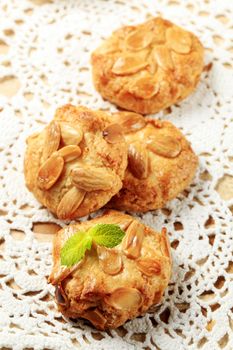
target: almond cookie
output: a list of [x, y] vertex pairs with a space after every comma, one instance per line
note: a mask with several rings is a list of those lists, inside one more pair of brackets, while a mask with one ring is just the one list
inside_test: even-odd
[[54, 118], [48, 126], [40, 133], [30, 136], [27, 141], [27, 147], [24, 168], [26, 183], [28, 188], [42, 204], [61, 219], [71, 219], [84, 216], [100, 208], [108, 202], [122, 187], [122, 181], [127, 163], [127, 148], [120, 126], [112, 123], [109, 115], [101, 111], [93, 111], [81, 106], [77, 107], [70, 105], [66, 105], [57, 110]]
[[112, 36], [105, 40], [102, 45], [95, 50], [92, 54], [93, 78], [95, 87], [104, 98], [114, 103], [120, 107], [128, 110], [143, 114], [149, 114], [158, 112], [183, 99], [192, 93], [200, 79], [200, 76], [204, 66], [203, 57], [204, 50], [202, 45], [195, 35], [175, 25], [169, 21], [159, 18], [155, 18], [137, 26], [125, 26], [113, 32]]
[[[53, 255], [54, 265], [49, 279], [52, 284], [56, 286], [56, 301], [59, 309], [65, 316], [75, 319], [80, 317], [89, 320], [97, 329], [117, 328], [128, 320], [145, 313], [151, 305], [160, 303], [165, 289], [168, 284], [171, 273], [171, 261], [170, 248], [165, 229], [160, 233], [145, 225], [129, 215], [114, 211], [108, 211], [102, 216], [92, 220], [68, 226], [60, 231], [54, 238]], [[94, 234], [92, 244], [89, 245], [78, 262], [73, 261], [72, 266], [62, 265], [62, 255], [67, 242], [72, 240], [69, 244], [70, 253], [72, 254], [72, 243], [75, 234], [76, 240], [83, 235], [83, 242], [88, 236], [88, 232], [95, 230], [98, 225], [98, 238], [100, 238], [102, 228], [109, 233], [105, 241], [100, 240], [96, 243]], [[113, 232], [107, 226], [116, 227], [122, 232], [122, 239], [112, 248], [106, 247]]]
[[131, 112], [118, 112], [113, 115], [113, 122], [119, 123], [123, 128], [126, 141], [128, 145], [128, 165], [123, 182], [123, 187], [117, 195], [113, 197], [108, 206], [117, 209], [143, 212], [163, 207], [166, 202], [174, 198], [188, 186], [193, 178], [198, 164], [198, 160], [189, 143], [181, 132], [173, 125], [169, 122], [152, 119], [148, 119], [138, 114]]

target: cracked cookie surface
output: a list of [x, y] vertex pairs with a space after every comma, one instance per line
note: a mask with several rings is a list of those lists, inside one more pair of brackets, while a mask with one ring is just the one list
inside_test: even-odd
[[195, 35], [177, 26], [171, 22], [160, 18], [154, 18], [146, 22], [137, 26], [126, 26], [117, 30], [108, 38], [92, 53], [93, 81], [96, 88], [104, 98], [114, 103], [120, 107], [128, 110], [143, 114], [149, 114], [158, 112], [183, 99], [192, 93], [200, 79], [200, 76], [203, 69], [203, 46]]
[[123, 182], [123, 187], [117, 195], [115, 195], [107, 205], [112, 208], [139, 212], [143, 212], [163, 207], [166, 202], [174, 198], [188, 186], [194, 177], [198, 163], [198, 159], [184, 135], [171, 123], [167, 121], [163, 121], [147, 118], [132, 112], [118, 112], [112, 115], [113, 123], [119, 123], [122, 127], [126, 141], [128, 145], [128, 164]]
[[[128, 320], [145, 313], [150, 306], [161, 302], [164, 291], [168, 284], [171, 273], [171, 262], [170, 247], [165, 228], [160, 233], [143, 224], [133, 217], [116, 211], [110, 210], [100, 217], [84, 222], [69, 226], [59, 231], [54, 240], [53, 253], [53, 259], [54, 263], [52, 272], [50, 276], [50, 282], [56, 286], [56, 300], [59, 310], [66, 316], [74, 319], [81, 317], [87, 319], [98, 329], [117, 328]], [[93, 244], [91, 250], [86, 252], [85, 257], [75, 265], [71, 267], [61, 266], [60, 259], [61, 249], [68, 238], [79, 231], [85, 232], [96, 224], [117, 224], [126, 233], [121, 243], [112, 249]]]
[[127, 163], [127, 147], [120, 126], [112, 123], [110, 117], [107, 113], [100, 111], [93, 111], [81, 106], [77, 107], [70, 105], [66, 105], [57, 110], [54, 118], [42, 132], [28, 137], [24, 168], [26, 183], [28, 188], [42, 204], [61, 219], [71, 219], [84, 216], [100, 208], [108, 202], [114, 194], [118, 192], [122, 186], [122, 181]]

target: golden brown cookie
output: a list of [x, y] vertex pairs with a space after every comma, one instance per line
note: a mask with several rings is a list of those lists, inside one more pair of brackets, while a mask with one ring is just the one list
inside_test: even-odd
[[108, 202], [122, 187], [122, 181], [127, 163], [127, 147], [119, 126], [112, 123], [109, 115], [101, 111], [93, 111], [81, 106], [77, 107], [69, 105], [57, 109], [54, 119], [43, 131], [28, 138], [24, 169], [25, 173], [26, 185], [39, 201], [61, 219], [71, 219], [84, 216], [100, 208]]
[[[156, 232], [151, 228], [142, 224], [133, 217], [114, 211], [109, 211], [102, 216], [89, 221], [68, 226], [58, 232], [54, 240], [53, 255], [54, 265], [49, 281], [56, 286], [56, 301], [59, 309], [64, 315], [75, 319], [80, 317], [89, 320], [97, 329], [117, 328], [128, 320], [146, 312], [151, 305], [159, 303], [168, 284], [171, 273], [171, 261], [170, 248], [165, 229], [160, 233]], [[61, 249], [68, 238], [79, 231], [86, 231], [97, 224], [112, 224], [119, 225], [125, 234], [121, 243], [113, 248], [107, 248], [94, 244], [90, 251], [86, 251], [85, 256], [80, 262], [71, 267], [61, 266], [60, 257]]]
[[175, 25], [169, 21], [159, 18], [155, 18], [137, 26], [125, 26], [116, 31], [97, 48], [92, 54], [93, 78], [94, 84], [96, 88], [104, 98], [114, 103], [122, 108], [142, 114], [149, 114], [154, 113], [166, 108], [175, 103], [182, 100], [190, 94], [194, 89], [199, 81], [204, 64], [203, 59], [203, 46], [195, 35]]
[[184, 136], [174, 125], [167, 121], [161, 121], [153, 119], [147, 119], [138, 114], [131, 112], [118, 112], [113, 115], [113, 122], [119, 123], [123, 127], [125, 139], [128, 144], [128, 165], [123, 182], [123, 187], [117, 195], [113, 197], [108, 206], [117, 209], [143, 212], [163, 207], [166, 202], [174, 198], [188, 186], [193, 178], [198, 164], [198, 160], [189, 143]]

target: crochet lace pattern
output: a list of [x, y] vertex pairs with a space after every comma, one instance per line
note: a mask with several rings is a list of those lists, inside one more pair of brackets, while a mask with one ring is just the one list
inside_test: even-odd
[[[231, 0], [181, 0], [177, 1], [159, 0], [108, 0], [39, 0], [0, 0], [0, 45], [6, 53], [0, 56], [0, 284], [0, 347], [18, 350], [29, 349], [118, 349], [201, 350], [233, 349], [233, 308], [232, 215], [233, 201], [227, 193], [221, 198], [218, 192], [223, 176], [230, 184], [233, 174], [233, 123], [232, 112], [233, 108], [232, 77], [233, 54], [232, 30], [233, 4]], [[162, 304], [152, 309], [145, 315], [129, 322], [118, 329], [100, 333], [83, 321], [67, 322], [57, 310], [53, 298], [54, 288], [46, 282], [52, 265], [51, 249], [52, 245], [49, 235], [38, 233], [45, 223], [50, 223], [54, 231], [65, 224], [55, 218], [35, 200], [24, 185], [23, 160], [26, 139], [30, 134], [43, 128], [52, 118], [56, 108], [66, 103], [81, 104], [93, 109], [116, 110], [115, 106], [106, 101], [95, 91], [91, 80], [90, 53], [115, 29], [123, 25], [140, 23], [152, 16], [160, 15], [192, 31], [199, 37], [206, 49], [206, 69], [196, 91], [188, 99], [164, 112], [158, 113], [156, 117], [173, 122], [189, 139], [200, 160], [199, 170], [191, 186], [163, 209], [139, 215], [143, 222], [159, 230], [163, 227], [167, 228], [172, 248], [173, 262], [173, 275]], [[14, 82], [14, 91], [8, 89], [8, 84]]]

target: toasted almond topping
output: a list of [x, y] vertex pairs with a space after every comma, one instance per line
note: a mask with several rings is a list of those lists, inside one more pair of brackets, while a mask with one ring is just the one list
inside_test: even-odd
[[73, 187], [69, 190], [68, 190], [62, 198], [57, 208], [57, 215], [59, 219], [69, 219], [72, 215], [78, 208], [82, 202], [84, 198], [85, 194], [85, 191], [75, 188], [77, 187]]
[[116, 251], [112, 249], [109, 249], [105, 247], [99, 246], [97, 246], [97, 254], [98, 252], [100, 266], [106, 274], [112, 275], [116, 275], [117, 274], [121, 271], [122, 267], [122, 259], [119, 253]]
[[140, 256], [142, 244], [144, 237], [144, 228], [142, 224], [135, 220], [134, 220], [127, 229], [126, 234], [122, 241], [122, 249], [127, 257], [134, 259], [138, 258]]
[[49, 158], [43, 163], [39, 170], [37, 180], [38, 187], [42, 190], [47, 190], [51, 188], [56, 182], [60, 176], [62, 172], [64, 165], [64, 161], [62, 157], [58, 155], [57, 151]]
[[192, 43], [191, 35], [187, 32], [181, 29], [174, 26], [169, 28], [168, 28], [166, 32], [166, 38], [168, 46], [173, 50], [178, 53], [182, 54], [186, 54], [190, 52]]
[[83, 317], [90, 321], [95, 327], [100, 329], [104, 329], [104, 327], [107, 321], [104, 316], [100, 313], [100, 312], [97, 308], [93, 310], [88, 310], [84, 313]]
[[124, 141], [123, 132], [123, 131], [122, 127], [118, 124], [110, 124], [110, 125], [106, 127], [103, 131], [103, 136], [106, 141], [111, 144], [119, 143]]
[[148, 99], [149, 99], [156, 95], [159, 91], [159, 84], [149, 77], [142, 77], [144, 78], [140, 78], [134, 81], [133, 82], [129, 88], [129, 92], [134, 95], [141, 98]]
[[73, 184], [78, 188], [82, 189], [88, 192], [91, 191], [102, 190], [106, 191], [107, 190], [111, 190], [111, 188], [113, 188], [115, 183], [118, 179], [117, 177], [112, 171], [105, 168], [97, 168], [89, 166], [84, 166], [84, 165], [81, 167], [75, 167], [71, 172], [71, 176]]
[[146, 124], [144, 117], [142, 115], [132, 112], [118, 112], [113, 114], [114, 117], [118, 124], [119, 123], [123, 129], [123, 132], [126, 134], [132, 132], [137, 131], [143, 128]]
[[170, 243], [168, 239], [167, 232], [166, 228], [162, 228], [161, 235], [161, 249], [162, 253], [166, 256], [171, 260], [171, 256]]
[[153, 34], [150, 30], [149, 32], [146, 27], [140, 27], [140, 28], [129, 34], [126, 38], [125, 45], [126, 43], [126, 49], [132, 50], [133, 51], [137, 51], [145, 48], [148, 46], [149, 46], [153, 39]]
[[182, 150], [180, 142], [176, 139], [170, 136], [166, 135], [159, 135], [159, 134], [151, 138], [150, 137], [147, 141], [147, 148], [151, 150], [153, 152], [161, 156], [169, 158], [174, 158], [178, 156]]
[[136, 178], [141, 179], [145, 179], [148, 175], [148, 163], [149, 161], [148, 152], [143, 146], [140, 142], [133, 142], [135, 143], [129, 145], [128, 152], [128, 166], [130, 171]]
[[60, 122], [61, 133], [61, 137], [64, 144], [65, 145], [78, 145], [81, 141], [83, 137], [83, 130], [82, 132], [81, 128], [75, 128], [66, 123], [62, 122], [61, 124]]
[[60, 128], [59, 124], [55, 121], [52, 121], [47, 127], [46, 129], [45, 136], [43, 152], [43, 154], [42, 156], [44, 161], [48, 159], [54, 151], [55, 152], [59, 148], [60, 140], [61, 137]]
[[126, 75], [133, 74], [141, 70], [148, 65], [148, 62], [144, 59], [141, 57], [134, 56], [130, 55], [126, 56], [122, 56], [117, 59], [112, 68], [112, 72], [117, 75]]
[[58, 304], [62, 306], [67, 307], [69, 303], [69, 302], [62, 286], [63, 285], [60, 285], [56, 286], [55, 292], [55, 296], [57, 304]]
[[152, 56], [153, 54], [154, 58], [160, 67], [164, 69], [165, 70], [171, 70], [175, 67], [174, 66], [171, 56], [170, 51], [165, 45], [159, 45], [154, 48], [153, 51]]
[[119, 50], [119, 42], [116, 37], [112, 37], [107, 40], [98, 48], [97, 53], [104, 54], [108, 54], [116, 52]]
[[132, 222], [133, 220], [133, 218], [129, 216], [126, 217], [121, 215], [117, 212], [109, 210], [110, 211], [105, 212], [103, 219], [101, 222], [108, 224], [115, 224], [119, 226], [123, 231], [127, 231], [126, 230]]
[[63, 158], [65, 162], [68, 162], [72, 161], [77, 158], [81, 155], [81, 150], [79, 146], [70, 145], [62, 148], [58, 151], [58, 154]]
[[104, 298], [105, 302], [111, 306], [117, 309], [126, 311], [130, 311], [133, 309], [139, 309], [142, 303], [143, 299], [141, 294], [137, 289], [128, 287], [122, 287], [115, 290], [108, 296]]
[[159, 275], [161, 271], [161, 264], [159, 260], [157, 260], [150, 258], [143, 258], [145, 259], [140, 259], [136, 261], [138, 269], [144, 274], [147, 276]]
[[158, 291], [154, 293], [153, 302], [153, 304], [159, 304], [161, 301], [163, 294], [161, 291]]

